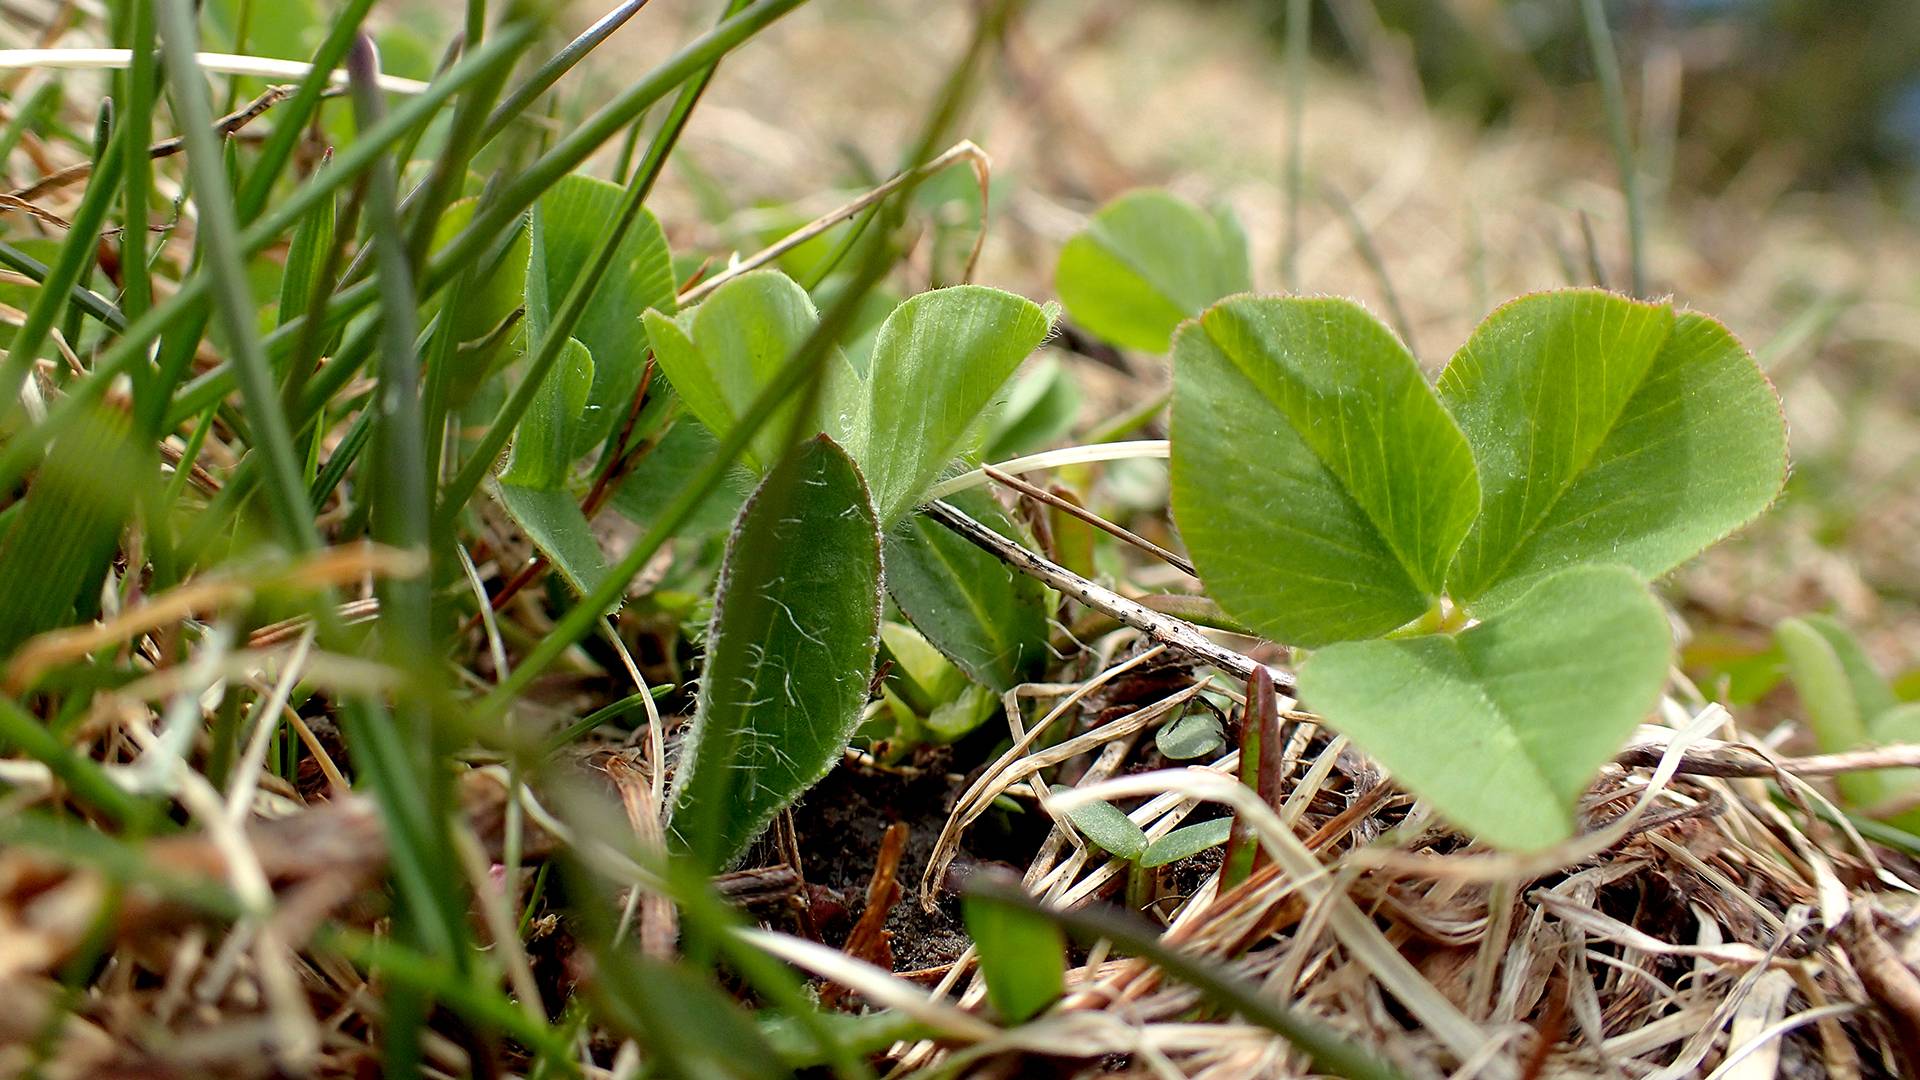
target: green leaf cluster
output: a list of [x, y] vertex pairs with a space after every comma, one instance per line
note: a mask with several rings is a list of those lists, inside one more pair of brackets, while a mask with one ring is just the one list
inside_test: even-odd
[[[771, 815], [810, 787], [835, 761], [860, 723], [875, 652], [875, 628], [854, 618], [879, 612], [883, 535], [887, 586], [918, 634], [898, 625], [886, 639], [904, 669], [885, 694], [898, 742], [951, 741], [981, 723], [997, 705], [996, 693], [1024, 680], [1045, 656], [1047, 603], [1044, 589], [911, 512], [956, 456], [981, 442], [997, 394], [1048, 332], [1053, 316], [1036, 304], [996, 289], [959, 286], [922, 293], [897, 306], [878, 329], [864, 377], [833, 350], [814, 394], [789, 398], [748, 442], [748, 463], [766, 476], [732, 532], [711, 628], [706, 672], [676, 795], [675, 829], [715, 866], [735, 858]], [[757, 270], [732, 278], [678, 317], [647, 310], [643, 319], [657, 362], [687, 411], [714, 436], [725, 437], [821, 324], [809, 294], [779, 270]], [[873, 531], [856, 545], [872, 557], [844, 566], [844, 531], [858, 518]], [[976, 491], [965, 499], [969, 508], [1012, 530], [990, 498]], [[813, 461], [826, 454], [838, 464], [796, 474], [794, 460]], [[798, 451], [788, 445], [796, 433], [809, 439]], [[947, 671], [972, 685], [949, 686]]]
[[1573, 834], [1573, 802], [1658, 696], [1672, 649], [1666, 619], [1645, 586], [1760, 513], [1785, 482], [1787, 447], [1777, 399], [1748, 352], [1709, 317], [1585, 288], [1525, 296], [1495, 311], [1457, 352], [1434, 387], [1396, 336], [1355, 302], [1324, 298], [1236, 296], [1184, 323], [1173, 342], [1172, 479], [1174, 516], [1209, 592], [1229, 614], [1278, 641], [1315, 650], [1300, 669], [1301, 696], [1448, 818], [1490, 843], [1523, 850], [1544, 847]]

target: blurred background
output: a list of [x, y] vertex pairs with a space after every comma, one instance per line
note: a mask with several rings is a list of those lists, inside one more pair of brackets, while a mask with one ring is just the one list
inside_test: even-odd
[[[1435, 371], [1493, 305], [1521, 292], [1573, 283], [1630, 287], [1629, 220], [1607, 106], [1578, 0], [1032, 0], [1009, 36], [966, 128], [992, 160], [988, 234], [977, 280], [1046, 299], [1059, 246], [1109, 197], [1145, 183], [1233, 212], [1247, 233], [1260, 287], [1357, 296], [1404, 328], [1417, 355]], [[1753, 349], [1786, 401], [1796, 469], [1786, 499], [1767, 519], [1682, 572], [1671, 594], [1689, 617], [1688, 671], [1707, 689], [1740, 704], [1764, 700], [1780, 677], [1770, 629], [1785, 614], [1828, 610], [1855, 627], [1907, 697], [1920, 696], [1920, 15], [1914, 0], [1614, 0], [1602, 5], [1623, 73], [1618, 114], [1645, 220], [1644, 291], [1720, 317]], [[815, 0], [724, 64], [653, 204], [677, 250], [751, 250], [889, 175], [971, 22], [971, 5], [890, 0]], [[605, 100], [602, 93], [711, 22], [712, 2], [655, 0], [593, 57], [583, 93], [555, 105], [556, 131]], [[960, 168], [919, 193], [932, 228], [901, 287], [956, 281], [982, 221], [978, 188]], [[1163, 359], [1073, 348], [1053, 351], [1078, 392], [1081, 429], [1138, 402], [1167, 380]], [[389, 71], [425, 77], [458, 20], [457, 4], [416, 0], [389, 12], [382, 52]], [[317, 0], [281, 0], [250, 41], [254, 50], [304, 56], [319, 25]], [[1110, 482], [1102, 497], [1147, 514], [1165, 513], [1156, 474], [1146, 465]], [[554, 34], [585, 28], [605, 7], [578, 1], [562, 9]], [[1289, 62], [1290, 41], [1304, 45], [1305, 63]]]

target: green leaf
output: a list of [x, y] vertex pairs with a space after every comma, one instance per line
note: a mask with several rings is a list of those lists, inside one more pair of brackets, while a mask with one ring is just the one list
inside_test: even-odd
[[1156, 747], [1162, 755], [1171, 760], [1190, 760], [1207, 756], [1217, 752], [1226, 745], [1225, 733], [1219, 719], [1207, 708], [1195, 708], [1171, 723], [1165, 725], [1156, 732]]
[[918, 294], [897, 307], [878, 331], [868, 377], [865, 439], [856, 454], [871, 487], [882, 527], [888, 528], [918, 504], [998, 391], [1027, 355], [1039, 346], [1051, 327], [1050, 314], [1026, 299], [983, 286], [962, 285]]
[[[760, 269], [724, 283], [695, 308], [673, 319], [651, 310], [644, 317], [646, 331], [659, 366], [694, 416], [718, 437], [731, 430], [756, 397], [818, 325], [819, 315], [806, 291], [779, 271]], [[836, 423], [818, 422], [804, 434], [827, 432], [845, 440], [854, 424], [837, 422], [840, 414], [859, 410], [858, 378], [838, 356], [828, 363], [827, 384], [822, 387], [819, 417], [835, 417]], [[754, 469], [762, 472], [779, 458], [793, 427], [793, 404], [770, 417], [751, 442], [747, 456]]]
[[880, 605], [880, 542], [869, 496], [855, 466], [839, 446], [823, 435], [787, 457], [769, 475], [741, 513], [722, 568], [694, 719], [683, 747], [671, 821], [678, 843], [703, 865], [718, 868], [736, 859], [770, 818], [824, 776], [838, 760], [859, 722], [877, 646]]
[[[667, 241], [656, 219], [643, 209], [599, 282], [572, 333], [595, 357], [594, 375], [584, 420], [573, 429], [572, 449], [575, 459], [600, 445], [625, 416], [644, 369], [646, 341], [634, 321], [650, 308], [670, 313], [675, 310], [675, 284]], [[624, 191], [617, 185], [583, 175], [567, 175], [539, 197], [532, 214], [531, 262], [527, 277], [526, 300], [529, 342], [540, 342], [572, 283], [587, 272], [596, 247], [619, 214]]]
[[[1093, 844], [1127, 862], [1137, 861], [1148, 847], [1146, 833], [1122, 811], [1110, 803], [1095, 800], [1067, 812], [1067, 819]], [[1056, 796], [1073, 790], [1065, 785], [1056, 785], [1051, 789]]]
[[1177, 325], [1216, 301], [1252, 287], [1244, 236], [1233, 222], [1213, 217], [1162, 190], [1131, 191], [1103, 207], [1062, 249], [1055, 274], [1057, 292], [1073, 319], [1095, 335], [1121, 347], [1164, 353]]
[[1011, 1024], [1024, 1023], [1060, 997], [1065, 987], [1065, 935], [1058, 925], [1043, 916], [981, 896], [969, 895], [964, 900], [963, 915], [966, 928], [974, 943], [991, 1003], [1001, 1018]]
[[1812, 630], [1826, 641], [1835, 655], [1862, 722], [1870, 728], [1880, 716], [1898, 705], [1898, 698], [1889, 682], [1877, 669], [1856, 636], [1840, 621], [1826, 614], [1809, 614], [1790, 621]]
[[[528, 270], [531, 259], [531, 234], [523, 219], [514, 226], [493, 268], [473, 282], [454, 329], [460, 343], [481, 342], [526, 304], [528, 290]], [[431, 248], [437, 254], [471, 223], [477, 204], [475, 197], [453, 201], [437, 223]], [[489, 357], [478, 357], [472, 376], [463, 375], [451, 381], [452, 400], [457, 406], [471, 400], [480, 388], [486, 369], [479, 366]], [[506, 338], [519, 340], [515, 348], [495, 350], [502, 364], [527, 348], [524, 321]], [[427, 304], [428, 310], [442, 310], [446, 294], [442, 293]]]
[[1484, 615], [1513, 600], [1544, 574], [1580, 562], [1624, 563], [1648, 579], [1663, 574], [1756, 516], [1778, 493], [1787, 475], [1786, 442], [1779, 402], [1748, 352], [1711, 318], [1584, 288], [1533, 295], [1505, 305], [1483, 322], [1440, 377], [1440, 393], [1471, 442], [1483, 485], [1482, 512], [1447, 579], [1450, 593]]
[[1204, 822], [1175, 829], [1150, 844], [1139, 861], [1141, 868], [1150, 869], [1182, 860], [1226, 842], [1232, 830], [1233, 820], [1229, 818], [1218, 818]]
[[608, 573], [604, 555], [573, 495], [564, 489], [527, 487], [501, 480], [494, 483], [494, 490], [508, 514], [577, 594], [585, 595], [602, 582]]
[[[903, 614], [926, 639], [973, 680], [1001, 693], [1033, 677], [1047, 657], [1049, 593], [1038, 581], [1016, 571], [924, 515], [914, 514], [886, 535], [886, 586]], [[1018, 539], [1024, 535], [987, 491], [959, 492], [949, 501], [1000, 534]]]
[[[674, 497], [707, 465], [717, 451], [717, 440], [705, 426], [689, 416], [673, 422], [655, 446], [645, 454], [618, 487], [610, 500], [611, 507], [634, 523], [647, 527], [657, 520]], [[682, 536], [705, 536], [727, 529], [753, 488], [754, 478], [746, 469], [735, 469], [722, 484], [717, 485], [678, 532]]]
[[[1920, 702], [1897, 705], [1874, 717], [1869, 726], [1869, 735], [1877, 746], [1920, 743]], [[1886, 798], [1903, 800], [1920, 788], [1920, 768], [1881, 769], [1872, 773], [1881, 781]], [[1910, 809], [1885, 818], [1889, 823], [1920, 836], [1920, 809]]]
[[[899, 690], [909, 705], [923, 713], [930, 711], [957, 695], [969, 684], [966, 675], [911, 626], [887, 620], [880, 628], [881, 641], [893, 663], [888, 682], [899, 684]], [[885, 557], [883, 561], [891, 571], [891, 557]]]
[[1002, 461], [1040, 448], [1067, 434], [1078, 416], [1082, 402], [1080, 390], [1071, 373], [1052, 356], [1043, 356], [1012, 384], [1006, 404], [995, 416], [989, 428], [984, 456], [987, 461]]
[[967, 684], [953, 698], [938, 705], [928, 714], [925, 726], [929, 742], [940, 745], [951, 744], [976, 730], [998, 710], [1001, 704], [1001, 697], [988, 687], [978, 684]]
[[556, 360], [516, 428], [508, 464], [501, 476], [502, 483], [540, 490], [557, 490], [565, 486], [575, 456], [572, 440], [588, 402], [596, 367], [589, 350], [580, 341], [568, 338], [561, 356]]
[[[1876, 744], [1869, 725], [1892, 705], [1890, 692], [1882, 699], [1885, 686], [1844, 627], [1818, 616], [1783, 619], [1774, 632], [1819, 749], [1825, 754], [1864, 749]], [[1884, 775], [1877, 771], [1843, 773], [1835, 781], [1844, 801], [1855, 807], [1872, 807], [1889, 794]]]
[[55, 439], [0, 544], [0, 657], [8, 654], [33, 635], [68, 624], [79, 604], [81, 622], [92, 621], [105, 570], [115, 553], [121, 529], [134, 511], [136, 494], [151, 487], [157, 476], [150, 453], [132, 437], [128, 416], [104, 404], [83, 411], [73, 425]]
[[317, 280], [323, 272], [334, 243], [336, 212], [334, 199], [325, 199], [305, 216], [295, 230], [287, 251], [278, 293], [277, 324], [283, 326], [292, 319], [303, 315]]
[[1301, 698], [1448, 820], [1488, 843], [1515, 850], [1544, 849], [1573, 835], [1572, 805], [1656, 701], [1664, 683], [1672, 647], [1667, 619], [1639, 579], [1627, 568], [1596, 566], [1571, 569], [1545, 579], [1501, 614], [1458, 634], [1338, 644], [1311, 655], [1299, 671]]
[[[320, 7], [312, 0], [272, 0], [271, 5], [260, 0], [251, 0], [252, 10], [243, 51], [248, 55], [302, 61], [309, 60], [323, 27]], [[238, 30], [241, 4], [249, 0], [211, 0], [204, 9], [222, 46], [231, 50]]]
[[1478, 484], [1468, 444], [1425, 380], [1413, 358], [1387, 328], [1351, 300], [1243, 297], [1222, 302], [1182, 329], [1176, 340], [1171, 469], [1173, 514], [1208, 591], [1226, 612], [1278, 641], [1309, 647], [1388, 632], [1427, 612], [1440, 591], [1445, 571], [1479, 504]]

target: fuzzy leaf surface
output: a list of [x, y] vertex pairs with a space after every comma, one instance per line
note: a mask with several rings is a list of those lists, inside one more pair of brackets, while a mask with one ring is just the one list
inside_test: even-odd
[[1449, 821], [1490, 844], [1513, 850], [1537, 850], [1565, 840], [1574, 832], [1573, 804], [1654, 704], [1664, 684], [1672, 648], [1667, 618], [1639, 579], [1624, 567], [1590, 566], [1567, 570], [1544, 580], [1502, 613], [1460, 633], [1337, 644], [1313, 654], [1300, 669], [1301, 698]]
[[1122, 347], [1158, 353], [1165, 352], [1178, 324], [1221, 298], [1252, 288], [1245, 238], [1232, 220], [1213, 217], [1167, 192], [1149, 189], [1126, 193], [1105, 206], [1062, 248], [1055, 274], [1057, 292], [1074, 320], [1099, 337]]
[[[1093, 801], [1067, 812], [1068, 819], [1092, 844], [1127, 862], [1137, 861], [1148, 847], [1145, 831], [1123, 811], [1109, 802]], [[1054, 794], [1063, 794], [1071, 789], [1063, 785], [1054, 785]]]
[[676, 842], [706, 866], [720, 868], [737, 858], [770, 818], [818, 781], [835, 765], [858, 724], [876, 652], [880, 610], [880, 538], [867, 490], [851, 460], [837, 444], [823, 435], [793, 452], [769, 473], [741, 513], [724, 558], [695, 713], [682, 753], [671, 820]]
[[1480, 502], [1471, 450], [1407, 351], [1385, 326], [1352, 301], [1316, 298], [1241, 297], [1222, 302], [1182, 329], [1176, 340], [1171, 463], [1173, 515], [1208, 591], [1226, 612], [1278, 641], [1309, 647], [1385, 633], [1427, 612]]
[[1449, 592], [1484, 615], [1511, 602], [1542, 576], [1578, 562], [1622, 563], [1648, 578], [1663, 574], [1756, 516], [1778, 493], [1786, 478], [1786, 440], [1779, 402], [1751, 356], [1723, 326], [1707, 317], [1590, 288], [1523, 296], [1487, 317], [1440, 378], [1440, 393], [1473, 447], [1483, 488], [1482, 515], [1462, 545], [1448, 579]]

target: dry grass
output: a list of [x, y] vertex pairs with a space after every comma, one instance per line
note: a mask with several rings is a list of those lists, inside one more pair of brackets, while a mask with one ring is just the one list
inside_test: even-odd
[[[1225, 895], [1207, 855], [1169, 869], [1154, 907], [1168, 942], [1213, 961], [1420, 1077], [1775, 1077], [1920, 1075], [1920, 956], [1912, 854], [1862, 838], [1785, 755], [1802, 739], [1788, 702], [1733, 717], [1677, 676], [1671, 698], [1582, 803], [1588, 835], [1552, 856], [1518, 861], [1478, 850], [1434, 821], [1307, 712], [1284, 715], [1285, 784], [1275, 806], [1236, 806], [1259, 827], [1267, 864]], [[335, 931], [377, 928], [385, 845], [376, 808], [340, 782], [338, 733], [285, 708], [311, 752], [313, 774], [290, 786], [248, 760], [223, 791], [195, 770], [193, 739], [217, 684], [252, 687], [278, 713], [294, 680], [332, 689], [377, 689], [380, 669], [311, 650], [297, 631], [246, 644], [224, 636], [211, 608], [158, 597], [110, 622], [153, 674], [108, 694], [81, 723], [85, 748], [122, 780], [174, 795], [196, 829], [87, 860], [20, 847], [0, 856], [0, 1074], [22, 1070], [38, 1044], [51, 1050], [45, 1075], [363, 1075], [378, 1067], [382, 994], [347, 959]], [[1721, 192], [1665, 198], [1649, 260], [1661, 289], [1723, 318], [1763, 355], [1787, 402], [1797, 459], [1843, 487], [1796, 497], [1750, 536], [1681, 575], [1675, 600], [1697, 624], [1751, 636], [1791, 612], [1837, 606], [1896, 670], [1920, 662], [1920, 426], [1913, 419], [1920, 388], [1920, 233], [1869, 199], [1793, 192], [1785, 165], [1765, 155]], [[995, 159], [996, 214], [979, 279], [1045, 296], [1053, 253], [1100, 199], [1141, 181], [1231, 203], [1247, 226], [1264, 281], [1279, 262], [1281, 98], [1276, 52], [1234, 7], [1049, 0], [1030, 9], [973, 136]], [[1423, 360], [1437, 366], [1496, 297], [1568, 281], [1556, 242], [1584, 269], [1578, 214], [1592, 219], [1602, 271], [1622, 278], [1621, 210], [1603, 145], [1581, 112], [1542, 101], [1499, 130], [1474, 130], [1414, 99], [1393, 40], [1381, 39], [1373, 79], [1316, 72], [1306, 120], [1310, 190], [1299, 274], [1310, 290], [1385, 299], [1330, 191], [1347, 200], [1391, 275]], [[963, 13], [893, 4], [835, 4], [803, 14], [730, 64], [689, 133], [688, 152], [738, 199], [734, 217], [704, 223], [686, 182], [664, 187], [657, 207], [680, 249], [745, 247], [757, 197], [822, 211], [842, 201], [842, 139], [884, 163], [929, 88], [913, 57], [951, 47]], [[1078, 953], [1064, 1004], [1010, 1031], [986, 1020], [971, 952], [900, 976], [873, 965], [872, 923], [853, 956], [778, 930], [752, 930], [753, 941], [862, 999], [915, 1017], [939, 1037], [894, 1046], [888, 1067], [990, 1077], [1038, 1075], [1057, 1054], [1062, 1076], [1301, 1076], [1307, 1065], [1273, 1032], [1205, 1010], [1198, 992], [1134, 958]], [[1166, 770], [1150, 735], [1208, 680], [1190, 668], [1127, 710], [1108, 711], [1116, 685], [1167, 656], [1121, 628], [1065, 658], [1010, 711], [1014, 751], [950, 785], [951, 803], [928, 858], [898, 871], [928, 906], [995, 795], [1014, 795], [1040, 814], [1059, 811], [1035, 774], [1059, 766], [1085, 791], [1121, 800], [1151, 837], [1235, 797], [1236, 752], [1194, 769]], [[479, 899], [474, 913], [521, 1005], [545, 1017], [575, 985], [564, 923], [544, 911], [515, 927], [522, 880], [500, 890], [502, 862], [538, 863], [560, 843], [644, 879], [571, 831], [529, 790], [513, 802], [502, 770], [478, 759], [464, 776], [463, 861]], [[1062, 907], [1113, 897], [1125, 869], [1056, 824], [1023, 871], [1028, 889]], [[661, 811], [654, 754], [605, 746], [583, 754], [574, 778], [605, 795], [643, 835]], [[721, 883], [773, 927], [793, 927], [804, 887], [791, 860]], [[1099, 414], [1166, 378], [1146, 362], [1124, 372], [1076, 359]], [[6, 760], [4, 814], [58, 797], [47, 770]], [[592, 1075], [632, 1075], [633, 1045], [587, 1031], [579, 1051]], [[629, 913], [648, 948], [671, 948], [672, 908], [650, 897]], [[427, 1065], [447, 1075], [473, 1071], [475, 1048], [434, 1036]], [[186, 611], [207, 636], [182, 665], [165, 660]], [[520, 632], [539, 634], [546, 615], [526, 601], [501, 613]], [[1814, 542], [1837, 512], [1854, 524], [1839, 547]], [[207, 885], [243, 905], [209, 918]], [[498, 554], [475, 573], [503, 578], [514, 561]], [[474, 631], [473, 671], [486, 671], [487, 637]], [[22, 656], [79, 646], [43, 637]], [[1131, 525], [1164, 539], [1151, 513]], [[1258, 642], [1221, 639], [1274, 661]]]

